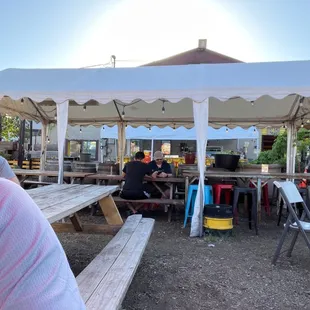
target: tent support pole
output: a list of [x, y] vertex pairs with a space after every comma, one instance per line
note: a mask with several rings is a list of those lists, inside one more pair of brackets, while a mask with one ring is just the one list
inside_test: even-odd
[[[46, 158], [47, 140], [48, 129], [48, 125], [46, 121], [44, 121], [43, 123], [42, 121], [41, 138], [41, 150], [40, 167], [40, 171], [45, 171]], [[39, 181], [42, 182], [43, 177], [41, 174], [39, 177]]]
[[296, 126], [294, 122], [290, 122], [288, 125], [287, 132], [287, 168], [286, 166], [287, 173], [294, 173], [295, 171], [295, 164], [297, 148], [296, 143], [297, 134], [297, 130]]
[[153, 160], [154, 148], [154, 139], [152, 139], [151, 142], [151, 160]]
[[126, 139], [126, 131], [125, 133], [126, 127], [124, 122], [119, 122], [118, 125], [118, 153], [120, 174], [122, 174], [122, 171], [124, 167], [124, 158]]

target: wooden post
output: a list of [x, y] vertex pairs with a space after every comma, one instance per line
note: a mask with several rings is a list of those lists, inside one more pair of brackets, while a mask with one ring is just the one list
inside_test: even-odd
[[[44, 171], [45, 170], [46, 158], [47, 140], [47, 135], [48, 131], [47, 122], [42, 122], [41, 137], [41, 148], [40, 165], [40, 171]], [[39, 181], [42, 182], [42, 175], [39, 176]]]
[[124, 165], [124, 157], [126, 141], [126, 128], [124, 122], [119, 122], [118, 125], [118, 153], [120, 169], [120, 174], [122, 174], [122, 172]]

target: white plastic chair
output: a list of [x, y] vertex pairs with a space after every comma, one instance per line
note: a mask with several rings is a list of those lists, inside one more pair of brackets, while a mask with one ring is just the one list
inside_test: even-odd
[[[306, 219], [310, 220], [310, 212], [303, 198], [300, 194], [296, 186], [293, 182], [285, 181], [287, 182], [281, 182], [275, 181], [274, 184], [279, 188], [281, 196], [282, 196], [286, 204], [289, 211], [289, 215], [285, 224], [284, 225], [284, 230], [280, 239], [276, 250], [271, 263], [275, 264], [280, 254], [283, 244], [288, 233], [290, 229], [295, 231], [291, 244], [287, 253], [287, 257], [291, 257], [292, 252], [300, 231], [310, 251], [310, 242], [308, 238], [306, 233], [310, 231], [310, 223], [306, 221]], [[299, 220], [296, 211], [296, 204], [302, 204], [303, 210], [302, 214]]]

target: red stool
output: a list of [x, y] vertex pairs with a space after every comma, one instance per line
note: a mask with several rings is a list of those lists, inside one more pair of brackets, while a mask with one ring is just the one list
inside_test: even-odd
[[231, 193], [233, 189], [234, 186], [230, 184], [215, 184], [216, 185], [213, 185], [214, 196], [213, 194], [215, 204], [220, 204], [222, 190], [224, 191], [225, 197], [225, 203], [229, 205], [231, 202]]
[[[269, 197], [268, 184], [265, 184], [262, 188], [262, 199], [265, 211], [268, 215], [269, 217], [271, 214], [270, 204], [269, 201]], [[255, 188], [254, 184], [250, 183], [250, 187], [253, 188]]]

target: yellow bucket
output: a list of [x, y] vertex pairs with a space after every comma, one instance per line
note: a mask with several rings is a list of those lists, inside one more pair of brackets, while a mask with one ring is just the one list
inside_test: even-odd
[[233, 218], [216, 218], [204, 217], [204, 226], [206, 229], [219, 230], [231, 230], [233, 227]]

